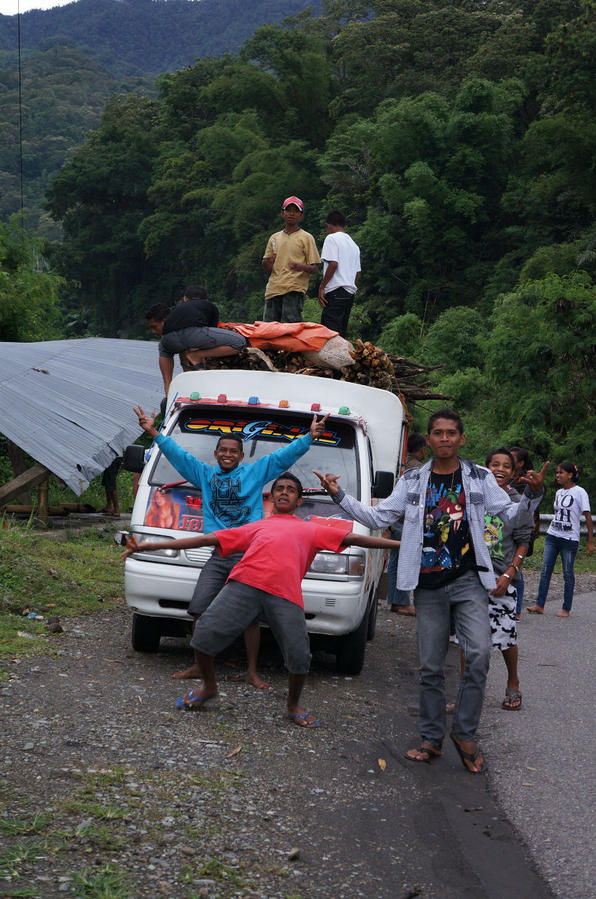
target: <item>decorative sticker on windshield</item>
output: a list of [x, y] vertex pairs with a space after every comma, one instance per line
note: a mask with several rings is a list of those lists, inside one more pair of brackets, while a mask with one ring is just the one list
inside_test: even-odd
[[152, 487], [146, 509], [143, 524], [148, 527], [174, 529], [196, 532], [203, 532], [202, 496], [198, 490], [195, 494], [187, 487]]
[[[309, 432], [309, 427], [293, 426], [288, 426], [268, 420], [250, 421], [234, 419], [210, 418], [190, 418], [182, 425], [182, 429], [189, 433], [200, 433], [223, 437], [230, 435], [239, 436], [244, 440], [259, 438], [280, 442], [288, 443]], [[336, 431], [329, 429], [313, 442], [317, 445], [338, 446], [342, 445], [342, 440]]]

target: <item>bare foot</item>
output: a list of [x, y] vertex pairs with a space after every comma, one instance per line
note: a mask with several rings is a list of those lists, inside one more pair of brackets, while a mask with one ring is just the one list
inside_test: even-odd
[[558, 612], [556, 617], [567, 618], [571, 615], [570, 614], [569, 611], [563, 609], [559, 612]]
[[544, 614], [544, 609], [538, 605], [534, 605], [527, 608], [527, 612], [531, 614]]
[[270, 685], [261, 678], [258, 672], [254, 672], [248, 671], [246, 677], [246, 682], [251, 685], [257, 689], [264, 690], [269, 689]]
[[317, 727], [320, 723], [318, 719], [313, 715], [298, 707], [292, 710], [288, 709], [288, 718], [300, 727]]
[[195, 679], [193, 678], [201, 679], [201, 672], [199, 667], [197, 663], [193, 663], [189, 668], [179, 672], [172, 674], [172, 679]]
[[398, 614], [414, 617], [416, 614], [414, 605], [398, 605], [396, 610]]

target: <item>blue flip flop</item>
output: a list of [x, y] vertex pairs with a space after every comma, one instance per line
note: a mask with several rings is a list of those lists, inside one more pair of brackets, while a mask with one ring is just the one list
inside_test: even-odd
[[[292, 716], [293, 722], [302, 727], [316, 727], [320, 725], [320, 721], [317, 719], [311, 722], [308, 722], [307, 719], [309, 717], [309, 713], [307, 712], [302, 715], [296, 714]], [[302, 724], [299, 722], [305, 722]]]
[[184, 696], [179, 697], [176, 701], [177, 707], [184, 710], [196, 710], [202, 708], [203, 704], [208, 701], [215, 698], [216, 694], [206, 697], [202, 697], [198, 695], [194, 695], [196, 691], [192, 690], [188, 693], [188, 699]]

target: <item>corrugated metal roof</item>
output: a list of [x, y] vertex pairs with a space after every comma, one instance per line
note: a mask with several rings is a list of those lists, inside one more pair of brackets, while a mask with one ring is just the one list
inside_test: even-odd
[[146, 409], [157, 408], [164, 393], [159, 369], [157, 342], [96, 338], [31, 343], [0, 343], [0, 432], [67, 484], [77, 495], [142, 433], [132, 407], [139, 403]]

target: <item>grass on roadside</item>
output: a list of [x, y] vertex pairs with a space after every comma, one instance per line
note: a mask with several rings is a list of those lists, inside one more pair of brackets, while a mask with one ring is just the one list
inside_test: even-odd
[[[27, 883], [35, 872], [46, 873], [50, 864], [53, 875], [72, 885], [78, 899], [130, 899], [138, 894], [131, 875], [131, 846], [138, 847], [136, 857], [138, 861], [145, 851], [139, 840], [154, 847], [152, 851], [159, 855], [171, 843], [163, 841], [164, 819], [169, 817], [180, 844], [193, 847], [194, 857], [192, 862], [177, 854], [168, 872], [172, 887], [179, 899], [196, 899], [203, 893], [194, 886], [203, 879], [214, 881], [222, 899], [240, 895], [244, 889], [253, 894], [255, 887], [253, 876], [259, 869], [260, 861], [250, 863], [249, 870], [229, 863], [214, 848], [213, 842], [216, 831], [209, 811], [218, 803], [225, 803], [229, 791], [237, 794], [238, 780], [243, 778], [235, 769], [216, 769], [191, 779], [189, 786], [191, 794], [187, 804], [193, 811], [192, 821], [183, 810], [178, 796], [179, 772], [149, 771], [129, 767], [115, 766], [98, 771], [78, 772], [76, 783], [68, 795], [54, 801], [51, 809], [44, 813], [32, 810], [31, 797], [5, 789], [0, 794], [0, 876], [10, 881], [10, 896], [26, 895]], [[139, 785], [142, 785], [142, 831], [139, 835], [138, 805]], [[29, 894], [41, 898], [41, 893]]]
[[[91, 529], [81, 534], [65, 533], [63, 540], [54, 539], [27, 529], [13, 527], [2, 530], [0, 544], [0, 659], [49, 650], [46, 626], [48, 617], [54, 615], [61, 617], [89, 614], [123, 599], [123, 569], [119, 560], [119, 551], [113, 540], [114, 528], [101, 530]], [[27, 617], [28, 611], [43, 615], [43, 620], [32, 620]]]

